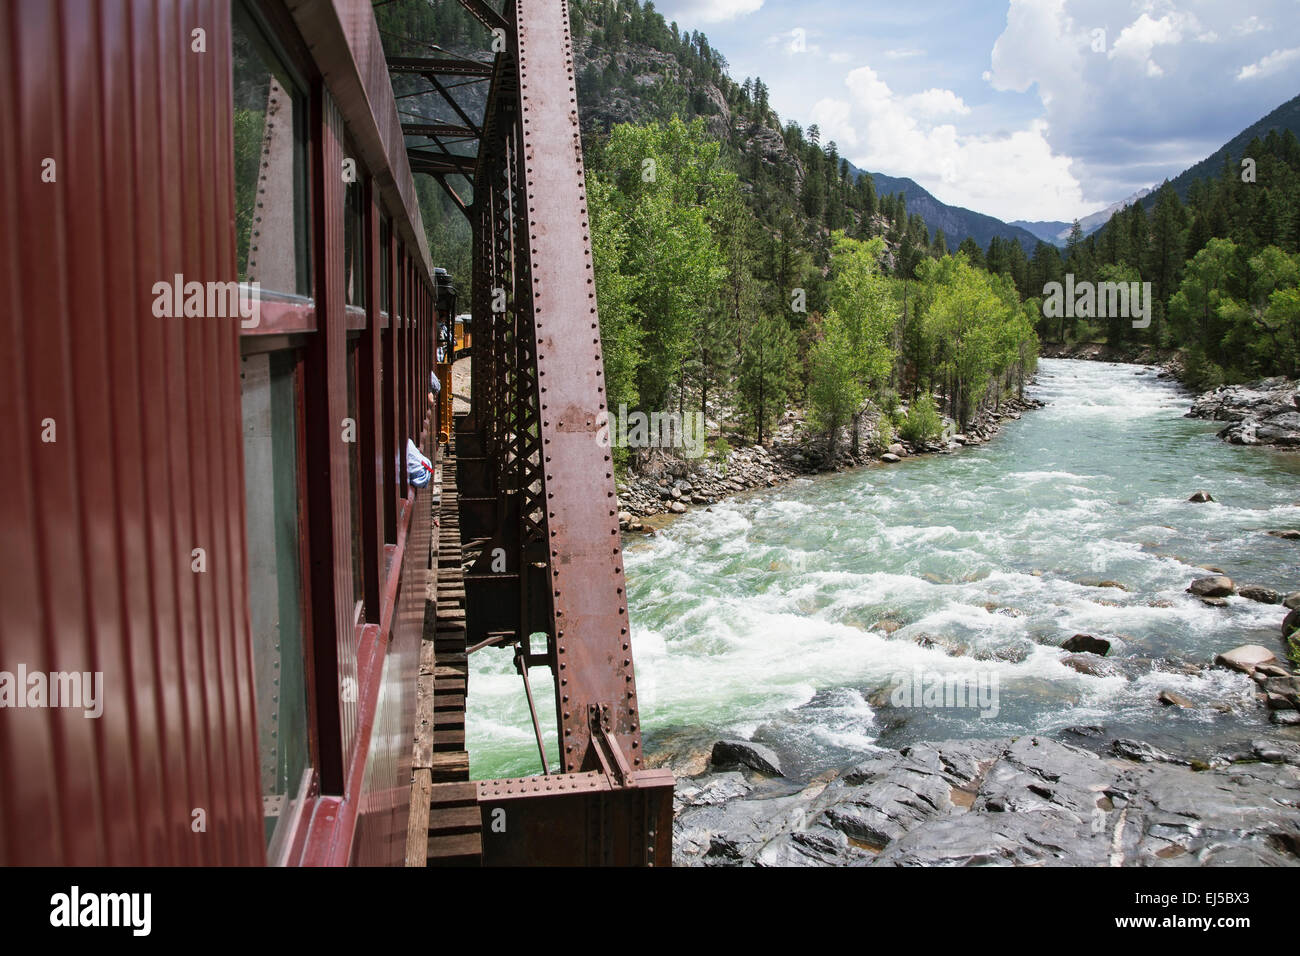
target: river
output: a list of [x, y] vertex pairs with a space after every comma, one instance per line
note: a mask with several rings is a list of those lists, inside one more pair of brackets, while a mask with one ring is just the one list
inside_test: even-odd
[[[721, 735], [753, 736], [777, 750], [789, 775], [804, 778], [851, 762], [877, 747], [898, 747], [915, 740], [1044, 733], [1083, 724], [1169, 746], [1245, 739], [1268, 725], [1245, 676], [1215, 668], [1179, 673], [1241, 643], [1260, 643], [1278, 651], [1283, 609], [1232, 597], [1227, 608], [1208, 607], [1184, 592], [1205, 565], [1220, 568], [1238, 583], [1262, 585], [1286, 592], [1300, 588], [1300, 544], [1264, 534], [1267, 529], [1300, 527], [1300, 456], [1229, 446], [1215, 439], [1216, 424], [1183, 418], [1190, 397], [1148, 368], [1045, 358], [1030, 394], [1047, 402], [983, 446], [789, 483], [688, 513], [651, 538], [630, 537], [625, 550], [630, 616], [647, 751], [701, 745]], [[474, 778], [531, 773], [540, 769], [522, 688], [507, 651], [473, 654], [467, 730]], [[1062, 665], [1061, 641], [1079, 632], [1106, 638], [1122, 673], [1092, 677]], [[973, 693], [955, 706], [909, 706], [898, 688], [924, 690], [944, 679]], [[556, 753], [553, 706], [545, 670], [531, 671], [551, 755]], [[1184, 710], [1156, 701], [1161, 690], [1175, 690], [1198, 705]], [[1189, 504], [1190, 493], [1209, 490], [1216, 503]]]

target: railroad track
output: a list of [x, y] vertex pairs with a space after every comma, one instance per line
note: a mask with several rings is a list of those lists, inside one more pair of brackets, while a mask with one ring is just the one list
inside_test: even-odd
[[453, 443], [441, 459], [439, 490], [430, 500], [437, 516], [426, 594], [426, 612], [418, 682], [411, 807], [406, 854], [406, 866], [480, 865], [482, 857], [481, 822], [476, 785], [469, 781], [469, 758], [465, 745], [465, 713], [468, 690], [468, 676], [463, 559], [456, 479], [456, 461]]

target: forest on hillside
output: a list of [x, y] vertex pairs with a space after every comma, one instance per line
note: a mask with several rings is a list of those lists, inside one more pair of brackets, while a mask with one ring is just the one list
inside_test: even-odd
[[1150, 215], [1139, 202], [1115, 214], [1103, 228], [1086, 239], [1073, 235], [1064, 254], [1042, 249], [1034, 257], [1031, 281], [1058, 281], [1066, 272], [1088, 280], [1140, 280], [1152, 283], [1153, 313], [1150, 328], [1138, 330], [1121, 321], [1040, 327], [1045, 340], [1104, 341], [1112, 345], [1142, 344], [1183, 350], [1186, 383], [1200, 390], [1277, 374], [1295, 378], [1300, 371], [1300, 147], [1293, 131], [1272, 132], [1247, 144], [1241, 156], [1227, 158], [1217, 178], [1193, 182], [1186, 204], [1168, 182], [1158, 192]]
[[[1039, 341], [1090, 342], [1183, 349], [1189, 385], [1203, 386], [1295, 371], [1300, 354], [1300, 175], [1300, 146], [1290, 132], [1250, 144], [1256, 178], [1245, 183], [1235, 167], [1193, 189], [1187, 204], [1163, 188], [1150, 217], [1135, 204], [1085, 240], [1077, 229], [1064, 251], [1043, 242], [1028, 257], [1018, 242], [994, 237], [985, 249], [968, 237], [955, 244], [907, 208], [902, 194], [878, 195], [870, 175], [856, 176], [834, 142], [775, 114], [762, 78], [732, 79], [726, 60], [699, 31], [684, 31], [639, 0], [570, 0], [604, 349], [613, 408], [699, 410], [754, 440], [766, 441], [789, 402], [806, 406], [811, 421], [832, 439], [869, 414], [922, 439], [939, 428], [936, 406], [963, 427], [983, 404], [996, 403], [1018, 388], [1034, 367]], [[1122, 322], [1045, 317], [1043, 291], [1069, 273], [1079, 282], [1150, 281], [1153, 288], [1153, 321], [1143, 330]], [[479, 54], [489, 46], [484, 29], [453, 0], [377, 7], [385, 43], [401, 54], [427, 36], [446, 49]], [[460, 277], [469, 275], [469, 226], [428, 177], [420, 177], [421, 206], [434, 258]]]

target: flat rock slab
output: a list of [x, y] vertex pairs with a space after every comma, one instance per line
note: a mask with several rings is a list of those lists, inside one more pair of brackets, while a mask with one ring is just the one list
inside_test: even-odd
[[1245, 673], [1250, 673], [1258, 665], [1271, 663], [1276, 660], [1275, 654], [1267, 648], [1259, 645], [1242, 645], [1215, 657], [1215, 663]]
[[[686, 806], [675, 820], [675, 861], [681, 865], [844, 866], [919, 865], [1300, 865], [1300, 744], [1262, 739], [1244, 745], [1238, 762], [1213, 769], [1164, 753], [1140, 741], [1115, 741], [1114, 752], [1129, 759], [1099, 754], [1043, 736], [915, 744], [899, 751], [881, 751], [820, 785], [792, 794], [739, 794], [723, 802]], [[683, 783], [700, 794], [729, 792], [736, 780], [721, 776]]]

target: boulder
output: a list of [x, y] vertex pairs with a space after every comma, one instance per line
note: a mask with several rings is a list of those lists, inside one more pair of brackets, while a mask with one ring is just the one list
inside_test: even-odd
[[1109, 652], [1111, 645], [1109, 641], [1086, 634], [1075, 634], [1061, 645], [1062, 649], [1072, 653], [1087, 653], [1104, 656]]
[[1217, 575], [1194, 580], [1187, 589], [1188, 593], [1204, 598], [1223, 598], [1235, 593], [1235, 587], [1231, 579], [1224, 575]]
[[1283, 606], [1290, 610], [1295, 610], [1300, 608], [1300, 591], [1295, 591], [1287, 594], [1282, 600]]
[[1104, 677], [1118, 676], [1120, 672], [1119, 668], [1112, 662], [1099, 657], [1095, 654], [1087, 653], [1069, 654], [1060, 660], [1061, 664], [1087, 676]]
[[1269, 530], [1266, 534], [1279, 538], [1287, 540], [1300, 540], [1300, 530]]
[[760, 744], [738, 739], [726, 739], [714, 743], [711, 759], [714, 769], [729, 769], [742, 766], [769, 776], [783, 776], [778, 756], [771, 749]]
[[1284, 638], [1288, 638], [1300, 628], [1300, 610], [1291, 610], [1284, 619], [1282, 625], [1282, 634]]
[[1188, 500], [1189, 502], [1200, 503], [1212, 502], [1216, 500], [1208, 493], [1203, 491], [1197, 491], [1190, 496]]
[[1274, 605], [1281, 603], [1282, 595], [1277, 591], [1266, 587], [1256, 586], [1244, 586], [1238, 590], [1239, 596], [1260, 603]]
[[685, 504], [678, 500], [673, 500], [669, 506], [670, 512], [677, 514], [685, 513], [688, 510]]
[[896, 454], [891, 453], [887, 453], [881, 456], [881, 460], [888, 463], [896, 463], [901, 461], [901, 457]]
[[1170, 690], [1162, 690], [1159, 694], [1157, 699], [1162, 704], [1168, 706], [1176, 706], [1180, 708], [1192, 708], [1196, 705], [1188, 698]]
[[1242, 645], [1215, 657], [1215, 664], [1248, 674], [1252, 672], [1259, 664], [1273, 663], [1276, 659], [1274, 653], [1267, 648], [1259, 645]]

